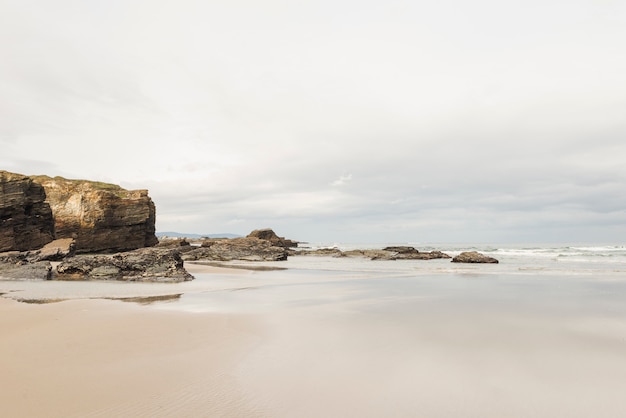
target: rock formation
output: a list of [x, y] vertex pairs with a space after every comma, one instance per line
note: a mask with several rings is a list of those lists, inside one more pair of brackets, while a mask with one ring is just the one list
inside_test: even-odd
[[421, 252], [413, 247], [407, 246], [394, 246], [392, 247], [387, 247], [382, 250], [393, 253], [392, 257], [397, 260], [408, 259], [422, 260], [443, 259], [448, 259], [452, 257], [440, 251]]
[[65, 259], [57, 266], [55, 279], [62, 280], [88, 280], [92, 279], [107, 280], [164, 282], [179, 282], [192, 280], [193, 276], [184, 269], [180, 252], [175, 250], [152, 248], [144, 248], [137, 250], [114, 254], [100, 255], [79, 255]]
[[8, 252], [0, 253], [0, 276], [3, 279], [21, 279], [44, 280], [50, 279], [52, 274], [52, 267], [49, 261], [40, 261], [29, 252], [12, 251]]
[[287, 259], [288, 253], [287, 249], [281, 246], [275, 246], [269, 241], [253, 237], [247, 237], [245, 238], [237, 238], [214, 241], [207, 241], [200, 247], [187, 252], [183, 256], [183, 260], [199, 260], [203, 259], [221, 261], [241, 260], [248, 261], [282, 261]]
[[75, 243], [74, 239], [68, 238], [54, 240], [38, 250], [30, 252], [32, 258], [36, 259], [38, 261], [60, 261], [65, 258], [74, 255], [75, 251]]
[[[158, 241], [155, 235], [155, 207], [146, 190], [129, 191], [115, 185], [83, 180], [68, 180], [60, 177], [28, 176], [0, 171], [0, 274], [3, 278], [36, 279], [64, 278], [69, 279], [106, 279], [144, 281], [181, 281], [194, 279], [185, 270], [180, 256], [181, 246], [176, 249], [162, 249], [142, 248], [155, 245]], [[83, 255], [74, 257], [74, 253], [113, 252], [136, 250], [112, 255]], [[56, 277], [50, 261], [61, 261], [56, 270]]]
[[125, 251], [155, 245], [158, 241], [155, 235], [155, 207], [146, 190], [126, 190], [117, 185], [83, 180], [70, 180], [59, 177], [33, 176], [33, 181], [43, 186], [46, 196], [46, 202], [50, 205], [54, 219], [56, 238], [74, 238], [76, 253]]
[[274, 246], [286, 248], [294, 248], [298, 246], [298, 242], [280, 237], [276, 235], [272, 229], [266, 228], [252, 231], [246, 238], [257, 238], [263, 240], [268, 241]]
[[374, 260], [426, 260], [451, 258], [450, 256], [440, 251], [421, 252], [413, 247], [403, 246], [397, 246], [395, 247], [388, 247], [381, 249], [360, 249], [344, 251], [343, 252], [336, 248], [324, 248], [313, 250], [306, 250], [292, 251], [290, 255], [314, 255], [338, 257], [365, 257]]
[[346, 254], [337, 248], [328, 248], [306, 249], [290, 250], [289, 253], [290, 256], [296, 256], [300, 255], [307, 256], [324, 256], [333, 257], [337, 258], [346, 256]]
[[46, 196], [43, 187], [35, 182], [29, 177], [0, 170], [0, 252], [9, 251], [22, 251], [39, 248], [54, 239], [54, 225], [52, 213], [50, 206], [45, 200]]
[[463, 252], [453, 258], [451, 262], [460, 263], [498, 263], [498, 260], [475, 251], [468, 252]]

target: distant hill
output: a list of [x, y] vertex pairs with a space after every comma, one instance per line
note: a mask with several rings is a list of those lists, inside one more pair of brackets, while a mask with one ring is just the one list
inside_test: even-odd
[[205, 234], [184, 233], [167, 231], [165, 232], [157, 232], [156, 236], [160, 238], [165, 236], [169, 237], [178, 238], [188, 238], [192, 239], [209, 238], [237, 238], [242, 236], [240, 235], [229, 233]]

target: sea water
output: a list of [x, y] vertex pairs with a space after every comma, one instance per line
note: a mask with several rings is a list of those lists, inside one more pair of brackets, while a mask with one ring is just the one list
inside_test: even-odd
[[[263, 342], [241, 363], [238, 380], [261, 416], [468, 417], [617, 417], [626, 414], [626, 267], [626, 246], [618, 245], [413, 245], [421, 251], [440, 250], [452, 255], [473, 249], [500, 260], [500, 264], [456, 264], [447, 259], [375, 261], [362, 258], [294, 256], [286, 262], [264, 263], [289, 268], [281, 271], [264, 271], [233, 279], [243, 285], [223, 291], [182, 295], [179, 308], [253, 314], [265, 319], [271, 337]], [[365, 248], [339, 243], [338, 249]]]
[[[371, 260], [359, 257], [291, 256], [288, 261], [259, 263], [241, 262], [224, 263], [239, 267], [269, 266], [285, 269], [272, 271], [255, 271], [247, 275], [231, 275], [222, 282], [212, 274], [196, 274], [197, 283], [219, 281], [224, 287], [223, 293], [213, 287], [205, 292], [196, 291], [183, 294], [178, 304], [168, 304], [165, 308], [204, 311], [267, 311], [332, 304], [336, 306], [343, 304], [370, 306], [389, 304], [389, 308], [414, 300], [436, 299], [437, 303], [462, 304], [530, 304], [548, 309], [567, 306], [575, 310], [594, 306], [598, 309], [618, 309], [626, 296], [626, 245], [548, 245], [544, 244], [508, 245], [497, 244], [465, 245], [454, 244], [424, 245], [410, 244], [422, 251], [442, 250], [453, 257], [463, 251], [477, 251], [500, 260], [498, 264], [469, 264], [451, 263], [450, 259], [418, 260]], [[336, 248], [343, 250], [362, 248], [379, 249], [391, 244], [354, 245], [350, 244], [331, 244]], [[307, 248], [328, 248], [329, 244], [307, 244]]]

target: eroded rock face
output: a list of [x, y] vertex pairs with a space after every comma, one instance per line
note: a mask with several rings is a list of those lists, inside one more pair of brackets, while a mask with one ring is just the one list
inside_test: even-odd
[[246, 238], [257, 238], [263, 240], [268, 241], [274, 246], [286, 248], [294, 248], [298, 246], [298, 242], [281, 237], [277, 236], [273, 230], [269, 228], [252, 231]]
[[76, 253], [125, 251], [155, 245], [158, 241], [155, 235], [155, 207], [146, 190], [126, 190], [116, 185], [82, 180], [70, 180], [59, 177], [36, 176], [32, 179], [43, 187], [54, 218], [56, 238], [74, 238]]
[[286, 248], [272, 245], [270, 241], [263, 240], [258, 238], [247, 238], [236, 238], [223, 240], [207, 243], [208, 246], [203, 246], [185, 253], [182, 257], [186, 260], [199, 260], [204, 259], [208, 260], [225, 261], [239, 260], [252, 261], [281, 261], [286, 260], [288, 256], [288, 252]]
[[57, 266], [55, 279], [62, 280], [113, 280], [159, 282], [179, 282], [192, 280], [193, 276], [184, 269], [183, 262], [179, 251], [167, 249], [145, 248], [132, 251], [108, 255], [80, 255], [66, 259]]
[[29, 177], [0, 170], [0, 252], [9, 251], [24, 251], [41, 247], [54, 239], [54, 223], [50, 205], [45, 201], [46, 195], [43, 187], [35, 182]]
[[463, 252], [453, 258], [451, 262], [460, 263], [496, 263], [500, 262], [496, 259], [475, 251], [471, 251], [469, 252]]

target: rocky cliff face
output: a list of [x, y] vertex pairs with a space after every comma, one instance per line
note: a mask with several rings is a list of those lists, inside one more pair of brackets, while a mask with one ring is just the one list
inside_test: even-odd
[[59, 177], [34, 176], [33, 181], [42, 185], [46, 195], [46, 201], [52, 210], [57, 238], [74, 238], [76, 253], [97, 252], [115, 252], [135, 249], [155, 245], [158, 241], [155, 235], [155, 207], [146, 190], [127, 190], [115, 185], [83, 180], [70, 180]]
[[54, 223], [50, 205], [45, 200], [46, 196], [43, 187], [35, 182], [29, 177], [0, 170], [0, 252], [7, 251], [23, 251], [40, 248], [54, 239]]

